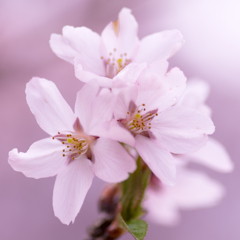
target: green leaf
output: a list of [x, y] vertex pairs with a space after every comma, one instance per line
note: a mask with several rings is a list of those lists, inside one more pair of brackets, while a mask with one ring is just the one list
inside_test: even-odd
[[136, 240], [143, 240], [147, 233], [148, 227], [147, 223], [143, 220], [139, 219], [134, 219], [127, 222], [126, 223], [120, 214], [118, 218], [119, 220], [120, 226], [125, 230], [129, 232]]
[[122, 183], [122, 196], [121, 200], [122, 206], [122, 210], [121, 212], [122, 216], [125, 221], [130, 221], [131, 219], [135, 219], [140, 217], [145, 213], [141, 206], [142, 200], [143, 199], [146, 188], [148, 186], [149, 180], [150, 172], [149, 168], [144, 165], [143, 164], [141, 158], [139, 157], [137, 161], [137, 168], [135, 172], [131, 174], [130, 175], [128, 179]]

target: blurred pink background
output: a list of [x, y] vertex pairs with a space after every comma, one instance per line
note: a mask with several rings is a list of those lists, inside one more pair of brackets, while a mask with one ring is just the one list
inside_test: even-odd
[[[235, 165], [235, 171], [230, 174], [221, 174], [196, 165], [190, 167], [200, 169], [219, 181], [226, 187], [227, 194], [217, 207], [213, 208], [182, 212], [182, 221], [177, 227], [163, 227], [150, 223], [146, 240], [213, 240], [240, 240], [240, 195], [239, 191], [240, 177], [239, 161], [240, 145], [240, 38], [240, 0], [204, 0], [200, 1], [184, 0], [154, 0], [60, 0], [0, 0], [0, 80], [1, 134], [0, 197], [0, 240], [7, 240], [63, 240], [67, 239], [76, 240], [83, 239], [86, 235], [86, 228], [97, 218], [97, 199], [103, 187], [103, 183], [96, 179], [74, 224], [69, 226], [62, 225], [54, 216], [52, 206], [52, 194], [54, 178], [38, 180], [27, 178], [20, 173], [13, 171], [7, 162], [8, 151], [16, 147], [21, 151], [26, 151], [33, 142], [47, 135], [39, 128], [27, 105], [25, 98], [25, 84], [34, 76], [44, 77], [55, 82], [70, 105], [74, 104], [77, 90], [83, 85], [74, 76], [73, 66], [56, 57], [52, 52], [48, 43], [51, 33], [60, 33], [63, 25], [86, 26], [99, 33], [109, 21], [117, 19], [117, 14], [123, 6], [131, 8], [139, 24], [139, 38], [154, 32], [169, 29], [179, 29], [185, 38], [186, 42], [184, 46], [170, 61], [172, 66], [178, 66], [184, 71], [187, 77], [200, 77], [208, 81], [211, 86], [211, 94], [207, 102], [213, 110], [213, 117], [216, 127], [214, 137], [226, 146]], [[134, 239], [130, 236], [125, 236], [121, 239]]]

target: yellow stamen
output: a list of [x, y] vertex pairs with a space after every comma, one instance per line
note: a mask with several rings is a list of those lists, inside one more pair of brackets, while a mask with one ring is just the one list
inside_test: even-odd
[[137, 114], [136, 112], [135, 117], [137, 119], [141, 118], [141, 116], [138, 112]]

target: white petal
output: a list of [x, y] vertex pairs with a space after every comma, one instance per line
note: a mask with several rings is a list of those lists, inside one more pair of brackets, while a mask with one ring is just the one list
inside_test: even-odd
[[92, 72], [99, 75], [104, 75], [105, 71], [103, 63], [100, 57], [100, 36], [96, 33], [89, 29], [85, 27], [81, 27], [75, 28], [71, 26], [64, 26], [62, 36], [55, 34], [52, 35], [50, 41], [50, 45], [55, 54], [59, 57], [74, 64], [74, 58], [78, 57], [82, 61], [83, 69], [86, 71]]
[[215, 129], [213, 124], [211, 120], [208, 116], [204, 115], [193, 109], [188, 108], [181, 106], [174, 106], [158, 114], [158, 117], [155, 117], [152, 123], [151, 133], [153, 134], [154, 138], [167, 148], [170, 152], [179, 154], [196, 151], [202, 147], [206, 145], [208, 139], [207, 134], [212, 134]]
[[9, 163], [15, 171], [22, 172], [25, 176], [35, 178], [37, 179], [40, 178], [50, 177], [55, 175], [67, 164], [68, 160], [65, 156], [65, 159], [62, 154], [63, 147], [61, 142], [55, 139], [54, 140], [50, 138], [46, 138], [36, 142], [31, 145], [29, 150], [25, 153], [20, 152], [19, 154], [17, 149], [13, 149], [13, 150], [9, 152], [9, 157], [8, 161]]
[[207, 207], [211, 207], [217, 204], [224, 194], [224, 190], [222, 186], [217, 182], [206, 175], [202, 173], [195, 171], [179, 168], [175, 187], [171, 187], [160, 185], [158, 189], [157, 188], [153, 189], [152, 188], [148, 189], [146, 194], [147, 198], [144, 205], [148, 212], [148, 218], [159, 224], [168, 225], [174, 225], [178, 223], [180, 219], [179, 211], [182, 209], [191, 209]]
[[67, 224], [74, 221], [77, 215], [80, 210], [86, 195], [92, 183], [94, 175], [91, 168], [92, 165], [90, 161], [84, 157], [73, 161], [66, 166], [57, 176], [55, 183], [53, 195], [53, 205], [55, 216], [59, 218], [62, 223]]
[[135, 139], [131, 133], [125, 128], [121, 125], [116, 120], [112, 120], [112, 121], [105, 122], [101, 124], [99, 124], [91, 130], [89, 134], [91, 135], [98, 136], [121, 142], [122, 142], [134, 147], [135, 145]]
[[[119, 54], [123, 54], [127, 53], [127, 58], [130, 59], [135, 55], [138, 48], [139, 42], [137, 35], [138, 27], [138, 25], [135, 19], [131, 13], [131, 9], [123, 8], [120, 12], [118, 18], [118, 24], [114, 25], [113, 21], [107, 25], [103, 31], [101, 35], [102, 37], [102, 52], [103, 56], [107, 58], [109, 57], [109, 53], [113, 53], [113, 49], [116, 49], [116, 55], [119, 56], [121, 55]], [[116, 26], [115, 28], [113, 27]]]
[[152, 142], [152, 140], [139, 134], [136, 137], [136, 148], [139, 154], [154, 174], [164, 183], [173, 186], [175, 183], [175, 178], [176, 172], [175, 163], [173, 158], [171, 154], [160, 145], [156, 143]]
[[[145, 104], [147, 111], [158, 109], [158, 112], [160, 112], [171, 106], [175, 104], [182, 95], [185, 89], [186, 85], [186, 78], [183, 73], [177, 68], [173, 68], [170, 72], [163, 76], [162, 75], [161, 68], [166, 69], [166, 61], [161, 61], [157, 63], [154, 63], [152, 67], [146, 68], [140, 76], [138, 82], [139, 86], [139, 90], [137, 102], [137, 105]], [[157, 65], [159, 69], [159, 73], [157, 73]]]
[[169, 31], [164, 31], [152, 34], [143, 38], [140, 43], [140, 47], [137, 55], [135, 61], [140, 63], [143, 62], [151, 63], [152, 62], [164, 59], [167, 59], [174, 55], [176, 51], [180, 49], [184, 42], [183, 38], [181, 34], [178, 30], [167, 30]]
[[94, 72], [86, 71], [83, 64], [83, 60], [79, 58], [75, 58], [74, 61], [75, 76], [81, 81], [87, 83], [91, 81], [93, 81], [97, 84], [103, 87], [112, 87], [112, 79], [105, 77], [101, 76], [104, 74], [100, 74], [100, 76]]
[[146, 68], [147, 64], [146, 63], [140, 64], [134, 63], [132, 63], [128, 65], [115, 76], [113, 80], [114, 87], [127, 86], [127, 84], [135, 83], [137, 80], [142, 71]]
[[234, 166], [232, 161], [224, 146], [220, 143], [212, 138], [209, 138], [209, 139], [206, 145], [195, 153], [188, 154], [184, 157], [190, 161], [196, 162], [204, 165], [217, 171], [222, 172], [230, 172], [233, 170]]
[[111, 120], [113, 116], [113, 109], [115, 102], [115, 97], [109, 89], [106, 89], [106, 91], [101, 91], [101, 94], [99, 94], [100, 89], [98, 85], [93, 82], [91, 82], [84, 85], [77, 95], [77, 98], [75, 106], [75, 110], [76, 114], [79, 118], [85, 132], [89, 134], [92, 129], [97, 125], [107, 121]]
[[135, 85], [130, 85], [127, 87], [123, 88], [118, 92], [114, 109], [114, 115], [117, 120], [122, 119], [126, 119], [127, 113], [129, 110], [131, 103], [133, 103], [135, 104], [138, 94], [137, 86]]
[[32, 78], [30, 82], [26, 85], [26, 94], [27, 102], [33, 114], [34, 114], [39, 125], [44, 131], [51, 135], [55, 135], [59, 132], [66, 131], [73, 131], [73, 124], [76, 118], [72, 110], [62, 96], [54, 83], [45, 79], [36, 78]]
[[209, 109], [205, 104], [205, 102], [209, 94], [210, 88], [208, 83], [202, 80], [198, 79], [194, 79], [190, 81], [189, 80], [186, 89], [183, 95], [179, 101], [178, 100], [177, 105], [180, 105], [196, 109], [203, 113], [208, 113], [205, 115], [209, 115]]
[[206, 174], [196, 171], [184, 169], [179, 169], [178, 173], [176, 189], [172, 189], [174, 192], [174, 197], [177, 204], [179, 208], [186, 209], [191, 209], [205, 207], [210, 207], [216, 205], [223, 196], [224, 194], [224, 190], [222, 186], [216, 181], [207, 176]]
[[[180, 215], [174, 199], [171, 192], [172, 188], [173, 187], [161, 186], [160, 185], [160, 189], [153, 189], [151, 188], [147, 189], [146, 194], [146, 198], [143, 203], [144, 208], [148, 211], [147, 212], [146, 218], [150, 221], [154, 222], [157, 224], [168, 226], [172, 226], [177, 224], [180, 220]], [[173, 191], [175, 188], [174, 186]]]
[[103, 138], [98, 138], [93, 144], [91, 148], [94, 156], [94, 160], [93, 169], [96, 176], [103, 180], [107, 182], [120, 182], [128, 178], [129, 173], [133, 172], [136, 168], [136, 164], [132, 157], [126, 151], [118, 142], [111, 140]]

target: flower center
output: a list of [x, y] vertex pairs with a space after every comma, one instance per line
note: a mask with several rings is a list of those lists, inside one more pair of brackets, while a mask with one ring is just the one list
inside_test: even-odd
[[157, 110], [149, 111], [146, 110], [145, 105], [146, 104], [143, 104], [135, 108], [135, 110], [130, 113], [129, 110], [127, 113], [126, 126], [131, 132], [135, 134], [140, 133], [144, 131], [149, 131], [151, 128], [152, 121], [155, 116], [158, 116]]
[[94, 137], [88, 136], [83, 136], [83, 134], [75, 133], [62, 133], [58, 132], [58, 134], [51, 138], [61, 141], [63, 145], [63, 157], [71, 157], [73, 160], [78, 158], [82, 155], [87, 153], [91, 144], [95, 139]]
[[119, 53], [117, 49], [115, 47], [112, 52], [110, 52], [108, 57], [106, 57], [106, 58], [102, 56], [101, 59], [103, 60], [105, 68], [106, 68], [106, 76], [110, 78], [112, 78], [118, 74], [121, 70], [131, 62], [131, 61], [132, 60], [127, 58], [127, 53]]

